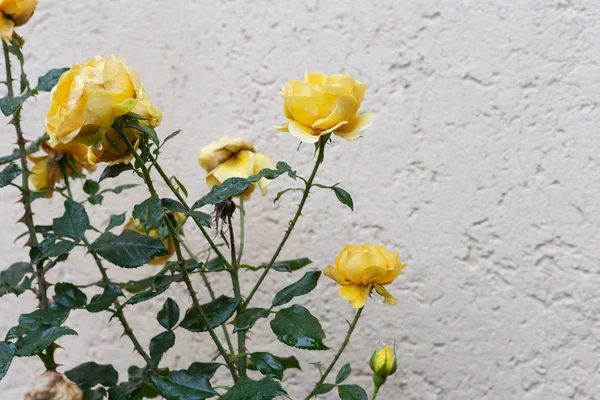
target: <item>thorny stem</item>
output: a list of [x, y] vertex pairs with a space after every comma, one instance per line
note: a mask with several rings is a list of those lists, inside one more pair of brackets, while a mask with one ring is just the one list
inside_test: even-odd
[[185, 260], [184, 260], [181, 252], [180, 243], [176, 230], [169, 218], [165, 216], [164, 220], [169, 230], [171, 237], [174, 242], [178, 262], [180, 266], [180, 270], [194, 306], [198, 311], [202, 321], [207, 328], [209, 334], [217, 346], [219, 352], [224, 359], [235, 383], [239, 379], [233, 363], [228, 356], [227, 352], [223, 346], [211, 325], [198, 300], [197, 296], [190, 279], [189, 274], [185, 266]]
[[[235, 383], [238, 379], [237, 373], [228, 356], [228, 354], [210, 324], [210, 322], [200, 305], [197, 298], [196, 293], [190, 280], [188, 271], [185, 267], [185, 262], [181, 252], [180, 243], [175, 227], [166, 215], [163, 220], [169, 229], [170, 235], [175, 245], [176, 254], [182, 276], [192, 300], [194, 306], [198, 311], [201, 321], [207, 328], [209, 334], [217, 347], [219, 352], [224, 359], [229, 369]], [[152, 196], [159, 198], [152, 182], [149, 171], [129, 139], [122, 131], [118, 130], [118, 132], [126, 144], [128, 149], [135, 159], [137, 164], [141, 170], [143, 175], [143, 179], [147, 186]], [[159, 170], [159, 164], [152, 158], [154, 166]], [[176, 190], [172, 191], [177, 194]]]
[[[22, 185], [21, 189], [22, 197], [22, 201], [25, 209], [24, 220], [29, 232], [29, 244], [35, 247], [38, 243], [31, 205], [31, 193], [29, 189], [29, 173], [26, 154], [25, 144], [26, 142], [22, 130], [20, 122], [20, 116], [21, 106], [19, 106], [13, 114], [13, 124], [15, 128], [17, 136], [17, 140], [20, 156], [20, 161], [22, 172]], [[44, 309], [48, 308], [48, 302], [44, 270], [42, 261], [36, 265], [39, 288], [39, 298], [40, 308]], [[2, 43], [3, 47], [5, 66], [7, 79], [6, 82], [9, 97], [14, 97], [13, 82], [8, 45], [3, 41]]]
[[320, 385], [324, 383], [327, 377], [334, 367], [343, 352], [347, 346], [350, 340], [350, 338], [355, 328], [364, 308], [363, 306], [362, 308], [358, 309], [350, 326], [342, 345], [325, 371], [311, 392], [306, 396], [304, 400], [308, 400], [314, 396], [316, 392]]
[[[154, 371], [156, 367], [150, 357], [144, 349], [135, 335], [126, 318], [122, 309], [121, 304], [117, 299], [113, 303], [115, 310], [114, 314], [117, 317], [124, 329], [124, 333], [128, 336], [135, 348], [142, 357], [148, 366], [150, 370]], [[102, 276], [102, 280], [106, 288], [106, 286], [112, 283], [106, 272], [106, 270], [103, 266], [101, 260], [95, 252], [91, 251], [90, 252]], [[90, 244], [85, 235], [82, 240], [89, 250]]]
[[[26, 143], [21, 126], [20, 118], [21, 106], [18, 106], [13, 115], [12, 125], [14, 125], [17, 136], [17, 144], [19, 149], [20, 161], [22, 173], [22, 185], [20, 188], [25, 212], [23, 218], [29, 233], [29, 239], [27, 243], [32, 247], [38, 245], [38, 243], [31, 205], [31, 193], [29, 189], [29, 171], [27, 161], [25, 143]], [[43, 261], [39, 261], [35, 267], [39, 288], [38, 293], [40, 309], [47, 309], [49, 305], [47, 294], [47, 288]], [[6, 84], [8, 91], [8, 97], [14, 97], [13, 80], [8, 45], [2, 40], [6, 74]], [[46, 350], [46, 355], [39, 354], [47, 370], [56, 370], [57, 365], [54, 359], [54, 348], [52, 344]]]
[[[145, 350], [135, 335], [126, 318], [122, 309], [121, 303], [116, 298], [113, 303], [115, 309], [114, 314], [118, 319], [123, 327], [124, 333], [131, 341], [135, 348], [142, 357], [150, 370], [154, 371], [157, 368], [151, 358]], [[106, 287], [112, 283], [103, 265], [101, 260], [95, 251], [90, 250], [90, 241], [83, 235], [82, 240], [86, 246], [89, 252], [92, 256], [101, 274], [104, 285]], [[69, 199], [73, 200], [72, 192], [70, 186], [68, 175], [64, 163], [61, 163], [61, 167]]]
[[[235, 239], [233, 225], [231, 215], [227, 215], [227, 219], [229, 230], [230, 238], [231, 260], [232, 264], [231, 275], [235, 299], [238, 301], [238, 306], [237, 310], [238, 316], [241, 311], [241, 294], [238, 271], [239, 269], [239, 265], [237, 261]], [[245, 353], [245, 332], [241, 330], [238, 334], [238, 352], [240, 355]], [[239, 358], [238, 368], [240, 376], [242, 379], [246, 378], [246, 356], [244, 355]]]
[[241, 263], [244, 248], [245, 238], [245, 216], [244, 199], [243, 195], [239, 197], [240, 220], [240, 243], [237, 258], [237, 265], [239, 266]]
[[303, 194], [294, 218], [289, 223], [288, 229], [285, 234], [270, 261], [243, 304], [242, 310], [246, 308], [264, 280], [277, 259], [280, 253], [291, 234], [297, 222], [301, 215], [304, 206], [309, 195], [309, 192], [313, 184], [314, 179], [321, 164], [324, 158], [324, 151], [328, 138], [324, 136], [321, 136], [318, 145], [318, 155], [312, 172], [306, 184], [306, 188], [304, 189]]
[[[183, 205], [187, 212], [192, 211], [182, 195], [180, 193], [175, 187], [165, 172], [162, 168], [157, 162], [156, 158], [151, 154], [149, 154], [149, 157], [157, 171], [169, 188], [175, 195], [181, 204]], [[231, 268], [231, 265], [227, 259], [220, 251], [204, 227], [196, 219], [192, 218], [200, 230], [214, 252], [222, 261], [226, 266], [227, 268]]]
[[[216, 298], [214, 291], [209, 280], [205, 273], [200, 273], [200, 274], [207, 289], [209, 293], [211, 299], [213, 302]], [[221, 325], [228, 348], [231, 354], [234, 354], [235, 352], [229, 333], [225, 325]], [[189, 247], [184, 241], [180, 241], [180, 243], [185, 250], [191, 258], [197, 261], [197, 257], [195, 255]]]

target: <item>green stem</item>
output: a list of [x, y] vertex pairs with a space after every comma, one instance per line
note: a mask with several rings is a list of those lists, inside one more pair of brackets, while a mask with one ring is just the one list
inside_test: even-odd
[[[237, 373], [225, 349], [211, 326], [209, 321], [198, 301], [197, 296], [192, 284], [181, 252], [180, 243], [176, 230], [167, 215], [166, 215], [163, 219], [169, 230], [170, 236], [174, 243], [178, 262], [182, 276], [192, 300], [194, 307], [198, 310], [201, 322], [207, 327], [209, 334], [217, 347], [219, 352], [224, 359], [229, 369], [235, 383], [238, 379]], [[152, 196], [159, 197], [152, 182], [148, 169], [127, 136], [121, 131], [118, 132], [136, 161], [143, 174], [143, 178]], [[159, 164], [152, 158], [153, 163], [158, 171]], [[176, 195], [179, 194], [175, 191]]]
[[375, 400], [381, 386], [375, 385], [372, 393], [371, 400]]
[[238, 252], [237, 261], [238, 267], [241, 263], [244, 248], [245, 238], [245, 216], [244, 199], [243, 195], [239, 197], [240, 220], [240, 243]]
[[[238, 271], [239, 267], [237, 260], [236, 252], [235, 237], [231, 215], [227, 215], [227, 219], [230, 237], [231, 261], [232, 265], [231, 274], [232, 284], [235, 298], [238, 302], [237, 315], [241, 312], [241, 294]], [[240, 378], [244, 379], [247, 377], [246, 372], [246, 355], [239, 357], [238, 367]], [[245, 346], [245, 332], [241, 331], [238, 334], [238, 353], [243, 355], [246, 351]]]
[[[200, 274], [206, 287], [212, 301], [216, 300], [216, 296], [209, 280], [205, 273], [201, 272]], [[229, 333], [225, 325], [221, 325], [224, 335], [227, 343], [228, 349], [231, 354], [234, 354], [235, 352]], [[186, 241], [180, 241], [181, 245], [185, 249], [189, 256], [197, 262], [197, 258], [196, 256], [185, 242]]]
[[[113, 302], [116, 311], [114, 313], [123, 327], [125, 335], [130, 339], [135, 348], [147, 364], [150, 370], [154, 371], [156, 367], [151, 359], [135, 335], [126, 318], [122, 309], [121, 304], [116, 298]], [[112, 283], [103, 265], [101, 260], [96, 252], [90, 250], [90, 241], [83, 235], [82, 240], [86, 246], [89, 252], [92, 256], [101, 274], [103, 283], [105, 287]], [[72, 192], [70, 187], [70, 183], [64, 163], [61, 163], [61, 167], [69, 199], [73, 200]]]
[[[25, 143], [26, 143], [22, 130], [20, 122], [20, 117], [21, 105], [13, 113], [13, 122], [17, 136], [17, 140], [20, 156], [20, 161], [22, 172], [22, 187], [21, 185], [22, 201], [25, 209], [24, 220], [29, 232], [29, 243], [33, 246], [37, 246], [38, 243], [31, 205], [31, 193], [29, 187], [29, 173], [27, 162]], [[39, 290], [39, 300], [40, 308], [47, 309], [49, 305], [48, 301], [43, 263], [41, 262], [36, 265], [36, 272], [38, 280]], [[9, 97], [14, 97], [13, 82], [8, 45], [2, 40], [7, 80], [6, 81]]]
[[223, 346], [211, 325], [198, 300], [197, 296], [190, 279], [189, 274], [185, 266], [185, 261], [182, 256], [179, 239], [175, 228], [167, 216], [164, 220], [169, 230], [170, 235], [174, 242], [178, 262], [180, 266], [180, 270], [194, 306], [198, 311], [202, 322], [207, 328], [209, 334], [217, 346], [219, 352], [225, 361], [232, 377], [235, 383], [238, 379], [238, 377], [234, 364], [230, 359], [227, 352]]
[[349, 342], [351, 336], [363, 311], [364, 307], [358, 309], [350, 326], [342, 345], [325, 371], [311, 392], [306, 396], [305, 400], [312, 398], [320, 385], [324, 383], [327, 377], [334, 367], [343, 352], [347, 346]]
[[[188, 213], [192, 211], [190, 207], [185, 200], [185, 199], [174, 186], [170, 179], [162, 168], [157, 162], [155, 158], [152, 154], [149, 154], [149, 157], [157, 171], [169, 188], [175, 195], [179, 201], [184, 207]], [[196, 219], [192, 218], [200, 230], [214, 252], [222, 261], [226, 266], [227, 268], [231, 268], [231, 265], [227, 259], [220, 251], [206, 230]]]
[[309, 179], [306, 182], [306, 187], [303, 192], [303, 194], [294, 218], [290, 221], [289, 226], [285, 234], [270, 261], [267, 265], [265, 269], [243, 304], [242, 310], [246, 308], [271, 269], [291, 234], [300, 216], [304, 206], [308, 198], [310, 190], [318, 170], [324, 158], [324, 151], [328, 138], [321, 135], [318, 145], [318, 156]]
[[[128, 336], [134, 347], [142, 357], [148, 366], [149, 369], [153, 371], [157, 368], [135, 335], [126, 318], [122, 309], [121, 303], [116, 299], [113, 303], [115, 310], [114, 314], [118, 319], [123, 327], [125, 335]], [[103, 267], [102, 262], [96, 252], [89, 251], [93, 258], [102, 276], [102, 280], [106, 288], [106, 286], [112, 283], [108, 276], [105, 268]], [[89, 250], [90, 243], [85, 236], [82, 239]]]

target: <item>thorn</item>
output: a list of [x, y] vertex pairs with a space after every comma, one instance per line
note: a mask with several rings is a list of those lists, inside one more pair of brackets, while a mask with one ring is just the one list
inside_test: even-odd
[[33, 243], [30, 237], [25, 243], [23, 247], [33, 247]]
[[15, 222], [17, 223], [21, 223], [26, 224], [25, 213], [20, 219]]

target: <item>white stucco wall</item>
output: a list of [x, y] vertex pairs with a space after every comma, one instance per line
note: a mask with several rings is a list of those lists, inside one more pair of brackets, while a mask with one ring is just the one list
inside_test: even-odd
[[[287, 79], [302, 77], [304, 71], [347, 72], [370, 84], [362, 109], [376, 113], [376, 122], [359, 142], [333, 141], [318, 180], [324, 183], [340, 182], [354, 196], [355, 212], [340, 205], [329, 191], [315, 192], [282, 257], [309, 256], [317, 269], [332, 262], [343, 244], [377, 242], [399, 251], [409, 268], [389, 289], [400, 301], [394, 309], [372, 300], [341, 363], [353, 361], [352, 381], [371, 389], [367, 361], [376, 343], [396, 342], [399, 352], [399, 371], [380, 392], [383, 399], [600, 399], [599, 349], [600, 195], [599, 156], [600, 14], [593, 0], [393, 1], [124, 1], [40, 1], [36, 16], [19, 31], [26, 39], [27, 70], [32, 80], [50, 68], [68, 66], [97, 55], [119, 54], [139, 73], [152, 100], [164, 109], [163, 136], [178, 128], [185, 133], [166, 148], [162, 159], [167, 170], [180, 176], [195, 200], [205, 193], [204, 173], [196, 163], [196, 149], [222, 135], [250, 137], [261, 151], [286, 161], [307, 176], [312, 160], [312, 147], [297, 148], [297, 140], [271, 127], [283, 121], [279, 89]], [[66, 351], [57, 352], [58, 361], [69, 368], [87, 360], [116, 365], [124, 378], [127, 366], [142, 363], [116, 322], [108, 323], [108, 314], [74, 313], [67, 323], [81, 335], [60, 340]], [[273, 195], [290, 181], [275, 181], [267, 198], [255, 195], [248, 207], [247, 263], [267, 261], [298, 203], [292, 194], [273, 207]], [[316, 291], [299, 300], [321, 318], [332, 348], [340, 345], [352, 310], [336, 293], [336, 285], [324, 277]], [[13, 224], [22, 212], [13, 189], [0, 190], [1, 255], [3, 268], [27, 256], [11, 239], [24, 228]], [[38, 359], [17, 359], [0, 385], [1, 399], [20, 399], [42, 369]], [[214, 354], [208, 336], [181, 333], [165, 362], [183, 369], [193, 360], [206, 360]], [[311, 353], [289, 350], [303, 362], [303, 373], [289, 372], [283, 384], [295, 400], [306, 394], [318, 375], [308, 361], [329, 361], [333, 352]], [[154, 316], [168, 295], [128, 309], [126, 313], [144, 345], [160, 330]], [[79, 253], [51, 273], [50, 281], [91, 282], [99, 278], [90, 258]], [[106, 206], [89, 209], [95, 224], [105, 226], [109, 215], [129, 210], [147, 195], [141, 187], [122, 196], [107, 196]], [[19, 299], [9, 296], [0, 299], [0, 333], [15, 325], [19, 314], [34, 309], [36, 300], [30, 294]], [[49, 97], [46, 93], [26, 105], [24, 126], [30, 139], [41, 135]], [[263, 321], [248, 343], [252, 351], [264, 350], [285, 355], [286, 347], [278, 344]], [[36, 220], [45, 224], [62, 212], [61, 200], [35, 202]], [[143, 270], [126, 271], [115, 267], [108, 270], [112, 278], [124, 280], [145, 274]], [[2, 155], [13, 149], [13, 127], [3, 125]], [[167, 292], [185, 309], [190, 305], [182, 284]], [[272, 274], [265, 287], [280, 288], [298, 278]], [[196, 250], [205, 245], [191, 227], [187, 235]], [[262, 291], [255, 304], [270, 304], [271, 294]], [[245, 273], [246, 294], [257, 275]], [[135, 182], [131, 175], [121, 177], [117, 183]], [[227, 276], [222, 276], [220, 290], [226, 290]]]

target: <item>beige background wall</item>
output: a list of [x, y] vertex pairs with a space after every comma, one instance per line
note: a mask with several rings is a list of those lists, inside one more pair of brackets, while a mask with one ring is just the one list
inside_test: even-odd
[[[389, 289], [400, 301], [394, 309], [372, 300], [343, 361], [353, 361], [352, 381], [371, 388], [367, 360], [377, 343], [397, 343], [400, 370], [382, 391], [381, 399], [600, 399], [599, 329], [599, 154], [600, 16], [595, 0], [304, 1], [42, 1], [29, 25], [18, 31], [26, 37], [27, 70], [33, 80], [48, 69], [79, 63], [95, 55], [119, 54], [139, 72], [152, 100], [164, 109], [163, 136], [180, 127], [185, 133], [164, 150], [165, 169], [180, 176], [195, 200], [205, 193], [204, 174], [194, 159], [198, 148], [222, 135], [246, 136], [274, 158], [285, 160], [306, 176], [312, 162], [312, 149], [271, 127], [283, 121], [279, 89], [287, 79], [302, 77], [304, 71], [347, 72], [370, 84], [362, 109], [376, 113], [376, 122], [360, 142], [333, 141], [318, 181], [341, 184], [354, 196], [356, 211], [350, 212], [327, 191], [313, 193], [306, 214], [282, 255], [286, 258], [309, 256], [317, 269], [332, 262], [343, 244], [377, 242], [399, 251], [409, 268]], [[128, 365], [142, 363], [114, 321], [108, 325], [108, 315], [75, 312], [68, 322], [81, 336], [62, 339], [58, 360], [69, 368], [85, 361], [116, 364], [123, 378]], [[297, 197], [289, 196], [273, 207], [274, 194], [290, 183], [284, 179], [273, 183], [268, 197], [255, 196], [248, 205], [247, 263], [267, 261], [295, 208]], [[336, 295], [336, 284], [324, 278], [316, 291], [300, 300], [322, 320], [331, 346], [339, 346], [353, 310]], [[11, 239], [24, 228], [13, 223], [22, 214], [13, 189], [0, 190], [2, 269], [26, 255]], [[207, 360], [212, 354], [208, 336], [181, 333], [165, 361], [183, 369], [193, 360]], [[1, 399], [20, 399], [41, 369], [38, 359], [17, 359], [0, 386]], [[329, 361], [332, 354], [289, 351], [303, 361], [304, 373], [288, 373], [283, 383], [294, 399], [306, 394], [317, 375], [307, 360]], [[166, 295], [127, 310], [127, 315], [145, 345], [160, 329], [154, 318]], [[98, 276], [89, 256], [77, 255], [51, 273], [50, 281], [93, 282]], [[128, 211], [147, 195], [141, 187], [119, 197], [107, 195], [106, 206], [90, 208], [94, 224], [104, 227], [110, 214]], [[34, 308], [35, 301], [29, 294], [18, 301], [10, 295], [0, 300], [0, 333], [15, 325], [19, 314]], [[33, 139], [41, 134], [49, 96], [45, 94], [28, 103], [24, 112], [26, 133]], [[286, 354], [263, 321], [249, 343], [251, 349]], [[62, 212], [59, 198], [34, 203], [37, 221], [47, 223]], [[280, 288], [297, 278], [272, 273], [265, 287]], [[120, 281], [144, 274], [145, 270], [125, 271], [114, 266], [108, 273]], [[12, 127], [4, 126], [1, 155], [13, 148]], [[182, 285], [169, 291], [184, 309], [190, 305]], [[188, 237], [196, 250], [205, 245], [190, 226]], [[262, 291], [255, 304], [268, 304], [272, 296]], [[256, 275], [244, 274], [246, 293]], [[110, 184], [136, 181], [130, 174]]]

